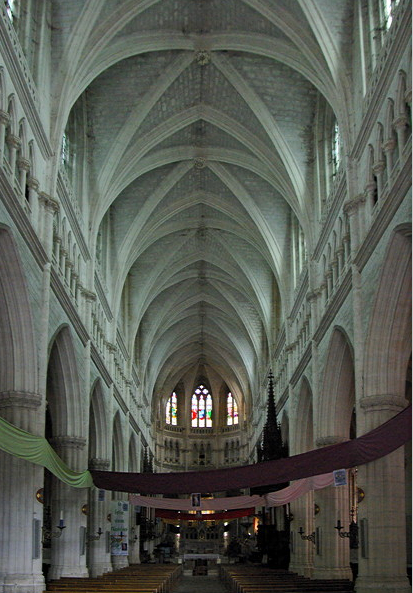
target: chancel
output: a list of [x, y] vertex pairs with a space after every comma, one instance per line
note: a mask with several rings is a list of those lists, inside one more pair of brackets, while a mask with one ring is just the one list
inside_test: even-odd
[[411, 86], [411, 0], [5, 0], [0, 7], [0, 477], [0, 593], [29, 593], [119, 590], [148, 591], [315, 591], [408, 593], [411, 589]]

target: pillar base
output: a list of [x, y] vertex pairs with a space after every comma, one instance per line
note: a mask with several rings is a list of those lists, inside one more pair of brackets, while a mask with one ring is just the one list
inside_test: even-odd
[[379, 575], [370, 577], [362, 576], [357, 578], [355, 584], [355, 593], [371, 593], [375, 592], [392, 593], [411, 593], [411, 587], [407, 577], [393, 576], [395, 577], [387, 576], [380, 576]]
[[112, 556], [111, 558], [112, 566], [114, 571], [125, 567], [129, 566], [129, 563], [128, 556]]
[[[0, 581], [0, 589], [4, 589], [6, 591], [23, 591], [26, 593], [43, 593], [46, 588], [45, 580], [43, 574], [24, 575], [20, 574], [7, 574]], [[6, 585], [6, 587], [2, 587], [2, 585]], [[11, 586], [13, 585], [18, 585], [15, 587]]]
[[350, 567], [336, 568], [332, 568], [324, 567], [326, 568], [314, 567], [312, 578], [317, 579], [327, 579], [325, 580], [334, 579], [346, 579], [350, 581], [354, 580], [353, 579], [353, 575]]
[[314, 578], [314, 568], [312, 564], [306, 563], [302, 563], [296, 562], [298, 563], [290, 563], [289, 569], [290, 571], [298, 574], [307, 578]]
[[64, 577], [80, 578], [81, 577], [88, 577], [89, 575], [87, 568], [83, 566], [75, 567], [67, 567], [59, 565], [52, 565], [48, 573], [48, 580], [57, 580]]
[[95, 578], [107, 573], [112, 572], [113, 570], [112, 564], [109, 562], [97, 562], [90, 566], [89, 569], [89, 575], [91, 578]]

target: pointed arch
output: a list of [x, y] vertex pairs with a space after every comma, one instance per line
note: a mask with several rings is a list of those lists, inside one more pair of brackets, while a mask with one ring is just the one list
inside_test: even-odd
[[332, 333], [329, 345], [324, 372], [324, 378], [317, 411], [317, 423], [318, 437], [336, 437], [343, 440], [349, 438], [352, 414], [355, 398], [353, 350], [349, 338], [341, 327], [335, 327]]
[[79, 380], [78, 366], [70, 328], [66, 324], [58, 330], [51, 343], [47, 377], [47, 400], [53, 423], [54, 437], [67, 435], [76, 436], [83, 436], [84, 428], [83, 408]]
[[109, 421], [109, 416], [103, 392], [101, 379], [97, 378], [92, 388], [92, 392], [90, 404], [89, 431], [89, 458], [110, 459], [110, 449], [109, 451], [110, 438], [108, 438]]
[[119, 410], [114, 417], [113, 426], [113, 437], [112, 442], [113, 446], [112, 453], [112, 469], [115, 471], [124, 471], [125, 460], [124, 443], [122, 432], [122, 423]]
[[25, 392], [33, 394], [38, 393], [38, 375], [37, 352], [32, 311], [28, 295], [27, 286], [18, 250], [13, 237], [9, 229], [5, 227], [0, 227], [0, 337], [2, 348], [0, 367], [0, 392]]
[[404, 401], [406, 370], [411, 353], [411, 279], [412, 266], [411, 255], [411, 230], [409, 225], [402, 225], [395, 230], [390, 240], [384, 260], [379, 283], [372, 312], [365, 352], [365, 393], [370, 396], [387, 394], [393, 397], [401, 397]]

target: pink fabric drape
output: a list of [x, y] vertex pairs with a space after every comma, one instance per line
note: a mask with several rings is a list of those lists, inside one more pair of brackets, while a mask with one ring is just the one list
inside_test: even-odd
[[[256, 507], [260, 506], [273, 507], [285, 505], [312, 490], [317, 490], [334, 484], [334, 478], [332, 473], [299, 480], [293, 484], [279, 491], [269, 493], [264, 496], [249, 496], [227, 497], [200, 500], [202, 505], [195, 510], [209, 510], [218, 511], [242, 509], [249, 507]], [[155, 498], [131, 494], [129, 500], [131, 504], [141, 506], [159, 509], [182, 511], [194, 510], [190, 499]]]
[[146, 473], [109, 472], [94, 470], [90, 470], [95, 486], [104, 489], [118, 491], [151, 494], [182, 494], [194, 492], [220, 492], [232, 489], [255, 487], [288, 482], [308, 477], [324, 474], [342, 468], [347, 469], [373, 461], [390, 453], [411, 439], [411, 405], [387, 422], [366, 434], [351, 441], [314, 450], [288, 458], [264, 462], [246, 466], [206, 471], [152, 474]]

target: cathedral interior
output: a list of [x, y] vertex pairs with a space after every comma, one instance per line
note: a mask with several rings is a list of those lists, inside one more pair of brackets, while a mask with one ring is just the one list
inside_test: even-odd
[[[396, 417], [411, 407], [411, 0], [5, 0], [0, 7], [0, 377], [0, 592], [42, 593], [50, 582], [69, 577], [97, 577], [133, 565], [179, 563], [189, 555], [288, 570], [309, 579], [350, 580], [358, 593], [408, 593], [411, 589], [411, 445]], [[300, 496], [287, 498], [297, 480], [325, 474], [317, 463], [304, 475], [275, 479], [263, 469], [257, 482], [233, 479], [240, 467], [256, 473], [267, 463], [290, 468], [305, 453], [318, 460], [332, 450], [347, 451], [389, 421], [392, 431], [367, 463], [360, 457], [344, 466], [344, 484], [313, 482]], [[139, 476], [141, 486], [126, 491], [103, 480], [108, 476]], [[259, 496], [261, 503], [240, 507], [244, 496]], [[202, 487], [177, 487], [192, 475]], [[210, 509], [218, 498], [231, 499], [226, 508]], [[163, 478], [167, 488], [150, 490], [151, 482]]]

